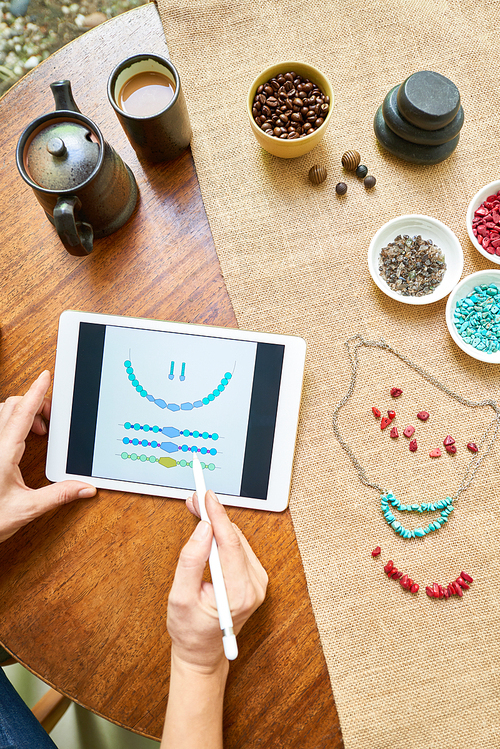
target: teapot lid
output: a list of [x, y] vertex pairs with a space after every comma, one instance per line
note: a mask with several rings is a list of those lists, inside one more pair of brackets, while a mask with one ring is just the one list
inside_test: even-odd
[[88, 126], [75, 120], [51, 120], [47, 126], [39, 130], [32, 138], [25, 153], [25, 161], [26, 169], [31, 179], [45, 189], [64, 191], [76, 189], [89, 178], [98, 164], [100, 153], [100, 146], [95, 135]]

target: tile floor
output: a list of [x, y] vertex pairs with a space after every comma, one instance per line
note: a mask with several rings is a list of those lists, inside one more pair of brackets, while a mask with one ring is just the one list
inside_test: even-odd
[[[58, 749], [158, 749], [159, 743], [125, 730], [99, 717], [77, 705], [73, 703], [50, 734]], [[25, 702], [31, 708], [47, 690], [47, 686], [20, 665], [16, 664], [4, 668], [5, 673]]]

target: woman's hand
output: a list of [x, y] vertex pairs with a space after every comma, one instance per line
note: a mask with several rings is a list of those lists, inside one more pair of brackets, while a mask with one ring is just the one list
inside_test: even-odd
[[47, 433], [46, 423], [50, 415], [50, 400], [45, 396], [50, 384], [50, 372], [44, 371], [32, 385], [24, 396], [12, 397], [0, 404], [0, 542], [4, 541], [29, 522], [48, 511], [79, 498], [89, 498], [97, 492], [94, 486], [77, 481], [63, 481], [35, 490], [28, 488], [24, 482], [19, 465], [25, 449], [25, 440], [30, 430], [42, 436]]
[[[206, 493], [206, 507], [211, 523], [201, 521], [181, 552], [169, 598], [167, 624], [172, 641], [172, 653], [187, 665], [205, 672], [217, 668], [224, 657], [221, 631], [212, 583], [203, 580], [203, 574], [210, 552], [213, 534], [217, 542], [229, 603], [232, 613], [235, 635], [239, 632], [247, 620], [264, 600], [268, 581], [267, 574], [242, 533], [229, 519], [224, 508], [218, 501], [212, 491]], [[199, 516], [197, 496], [187, 501], [188, 510]]]

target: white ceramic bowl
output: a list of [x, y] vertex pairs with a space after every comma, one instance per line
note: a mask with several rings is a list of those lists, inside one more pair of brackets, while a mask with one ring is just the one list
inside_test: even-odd
[[[463, 268], [463, 252], [459, 241], [455, 234], [442, 222], [432, 217], [418, 214], [409, 214], [394, 218], [379, 229], [371, 241], [368, 253], [368, 262], [370, 273], [375, 283], [385, 294], [398, 301], [408, 304], [423, 305], [438, 301], [450, 293], [460, 279]], [[441, 249], [445, 257], [447, 267], [443, 280], [432, 293], [419, 297], [402, 295], [392, 289], [379, 274], [379, 261], [380, 251], [391, 242], [400, 234], [412, 236], [421, 235], [423, 240], [430, 240]]]
[[466, 214], [466, 226], [470, 240], [474, 246], [482, 255], [493, 263], [500, 264], [500, 256], [488, 253], [478, 242], [472, 231], [472, 222], [475, 210], [481, 205], [488, 196], [496, 194], [500, 189], [500, 180], [498, 180], [490, 183], [477, 192], [470, 202]]
[[490, 269], [477, 272], [465, 277], [452, 291], [447, 301], [446, 310], [446, 321], [450, 334], [457, 345], [466, 353], [472, 357], [479, 360], [490, 363], [500, 363], [500, 351], [489, 354], [483, 351], [478, 350], [469, 344], [465, 342], [456, 329], [453, 319], [456, 302], [467, 296], [473, 291], [474, 287], [483, 284], [489, 284], [493, 283], [500, 287], [500, 270], [494, 269]]

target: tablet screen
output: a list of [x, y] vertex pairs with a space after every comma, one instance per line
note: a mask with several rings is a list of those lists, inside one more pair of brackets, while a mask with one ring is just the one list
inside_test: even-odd
[[284, 353], [284, 345], [173, 332], [80, 322], [66, 469], [69, 474], [185, 489], [193, 487], [189, 453], [197, 452], [204, 470], [210, 473], [210, 486], [218, 493], [265, 500], [267, 495]]

